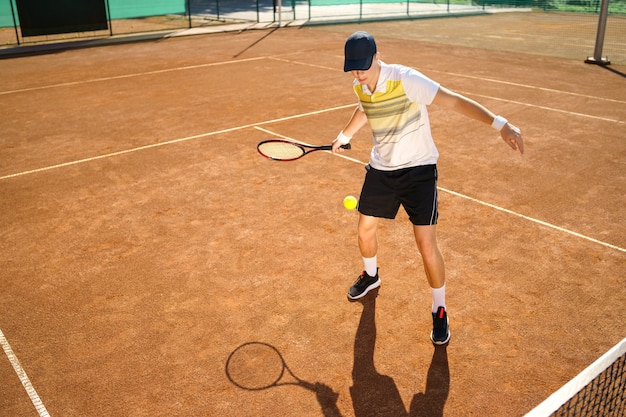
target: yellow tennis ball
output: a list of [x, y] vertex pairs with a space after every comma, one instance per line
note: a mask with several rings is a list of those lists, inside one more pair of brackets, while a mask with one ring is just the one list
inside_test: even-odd
[[354, 196], [346, 196], [343, 201], [343, 204], [345, 208], [349, 210], [353, 210], [357, 207], [358, 201]]

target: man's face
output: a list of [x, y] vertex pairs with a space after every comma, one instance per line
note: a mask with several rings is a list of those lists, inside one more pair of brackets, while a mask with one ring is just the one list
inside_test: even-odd
[[368, 88], [375, 87], [376, 83], [377, 83], [380, 70], [380, 65], [378, 59], [378, 54], [377, 52], [372, 61], [372, 64], [369, 69], [365, 70], [352, 70], [351, 73], [356, 80], [361, 84], [368, 85]]

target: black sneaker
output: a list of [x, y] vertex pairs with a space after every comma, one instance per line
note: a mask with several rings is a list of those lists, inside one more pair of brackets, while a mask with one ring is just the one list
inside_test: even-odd
[[433, 330], [430, 335], [431, 340], [433, 344], [438, 345], [443, 345], [447, 343], [450, 339], [450, 335], [448, 319], [446, 311], [444, 307], [439, 306], [436, 313], [432, 313], [433, 319]]
[[359, 276], [357, 280], [349, 289], [347, 295], [349, 299], [355, 300], [360, 298], [364, 296], [371, 290], [380, 286], [380, 280], [378, 274], [374, 277], [369, 276], [364, 270], [363, 273]]

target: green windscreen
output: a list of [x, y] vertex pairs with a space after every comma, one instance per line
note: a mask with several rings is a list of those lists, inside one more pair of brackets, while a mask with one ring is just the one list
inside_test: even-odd
[[[0, 27], [13, 27], [14, 25], [14, 21], [12, 16], [11, 7], [11, 0], [0, 0]], [[19, 22], [15, 22], [15, 23], [19, 24]], [[15, 4], [12, 5], [15, 7]], [[17, 21], [17, 16], [16, 19]]]
[[156, 16], [170, 14], [184, 14], [186, 11], [186, 0], [108, 0], [110, 13], [110, 19], [120, 19], [141, 17]]

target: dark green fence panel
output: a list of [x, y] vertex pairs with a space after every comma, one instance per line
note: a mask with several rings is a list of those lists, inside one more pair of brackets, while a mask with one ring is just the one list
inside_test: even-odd
[[19, 18], [22, 36], [32, 36], [91, 31], [108, 29], [108, 23], [105, 0], [16, 0], [17, 12]]

